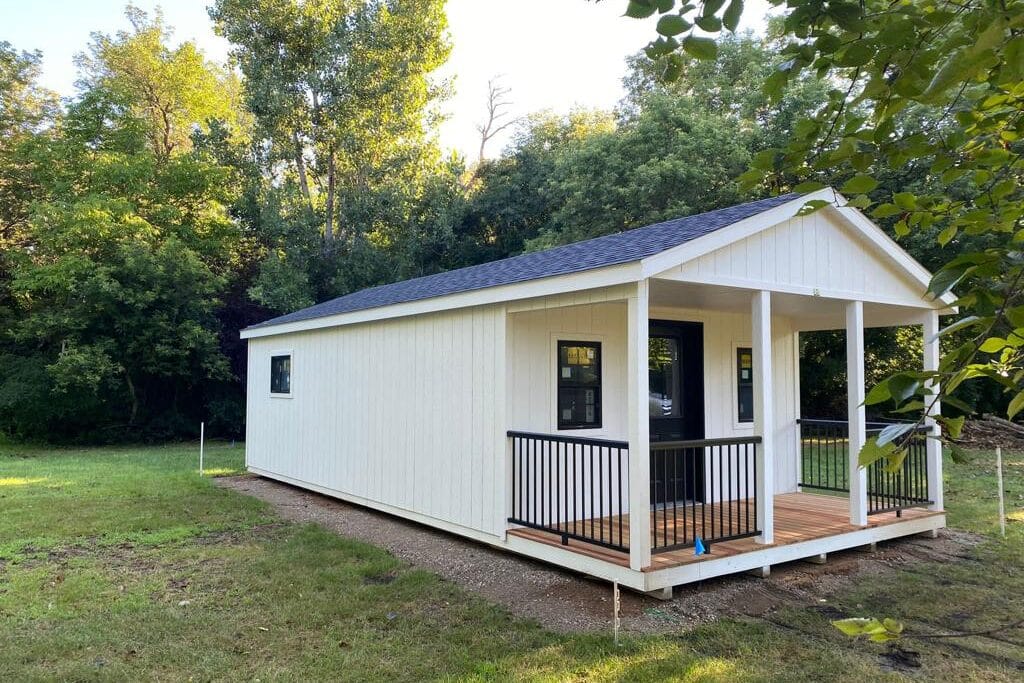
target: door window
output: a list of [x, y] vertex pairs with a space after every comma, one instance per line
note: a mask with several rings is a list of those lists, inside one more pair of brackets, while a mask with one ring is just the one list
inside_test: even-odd
[[651, 418], [677, 417], [681, 415], [679, 364], [680, 351], [678, 339], [673, 337], [650, 337], [649, 342], [649, 414]]

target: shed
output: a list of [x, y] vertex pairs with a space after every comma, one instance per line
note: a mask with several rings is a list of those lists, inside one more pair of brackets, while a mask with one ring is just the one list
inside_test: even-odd
[[[916, 324], [924, 337], [924, 368], [938, 367], [938, 315], [951, 311], [952, 296], [935, 300], [924, 296], [930, 274], [877, 226], [831, 189], [805, 195], [783, 195], [512, 258], [359, 291], [248, 327], [247, 462], [249, 471], [638, 589], [666, 595], [674, 585], [813, 556], [944, 527], [941, 448], [926, 432], [916, 435], [901, 472], [859, 468], [852, 457], [870, 434], [884, 426], [866, 421], [864, 407], [864, 328]], [[833, 329], [847, 332], [848, 413], [840, 420], [800, 414], [799, 333]], [[801, 210], [815, 198], [829, 203], [811, 214]]]

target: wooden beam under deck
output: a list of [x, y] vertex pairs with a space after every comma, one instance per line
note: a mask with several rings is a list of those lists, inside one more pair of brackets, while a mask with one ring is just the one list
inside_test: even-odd
[[[774, 499], [775, 538], [772, 546], [757, 543], [753, 537], [713, 544], [710, 554], [696, 556], [692, 548], [652, 554], [651, 564], [642, 571], [648, 572], [760, 551], [767, 547], [777, 547], [839, 535], [944, 514], [939, 512], [918, 508], [904, 510], [900, 518], [893, 512], [868, 516], [868, 527], [861, 527], [850, 524], [848, 501], [845, 497], [805, 493], [777, 494]], [[562, 545], [559, 535], [535, 529], [517, 528], [508, 530], [509, 534], [560, 548], [625, 567], [629, 567], [629, 554], [570, 539], [569, 545]], [[620, 528], [624, 530], [624, 543], [629, 544], [629, 531], [628, 515], [624, 515], [620, 525], [619, 516], [594, 520], [610, 533], [614, 530], [616, 542]], [[665, 522], [660, 511], [652, 512], [652, 528], [661, 530]], [[708, 504], [708, 513], [718, 515], [718, 505]]]

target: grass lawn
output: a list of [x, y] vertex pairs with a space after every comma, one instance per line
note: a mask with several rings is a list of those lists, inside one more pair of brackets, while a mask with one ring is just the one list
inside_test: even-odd
[[[916, 634], [982, 630], [1020, 618], [1024, 610], [1024, 455], [1007, 456], [1008, 502], [1013, 519], [1006, 541], [995, 534], [995, 490], [991, 456], [979, 453], [969, 465], [947, 463], [949, 519], [954, 526], [990, 536], [973, 553], [949, 562], [915, 564], [879, 577], [863, 579], [829, 602], [832, 610], [786, 608], [769, 619], [727, 619], [684, 633], [628, 639], [618, 648], [604, 635], [558, 635], [503, 611], [426, 572], [403, 565], [382, 550], [329, 533], [316, 526], [284, 523], [259, 501], [219, 488], [196, 475], [196, 446], [62, 450], [0, 444], [0, 680], [254, 680], [506, 680], [902, 680], [905, 676], [885, 666], [886, 646], [849, 641], [828, 624], [835, 614], [897, 616]], [[906, 639], [901, 646], [920, 652], [922, 665], [910, 678], [921, 680], [1021, 680], [1024, 657], [1024, 628], [987, 637]], [[208, 449], [207, 467], [221, 475], [242, 470], [243, 447], [217, 444]]]

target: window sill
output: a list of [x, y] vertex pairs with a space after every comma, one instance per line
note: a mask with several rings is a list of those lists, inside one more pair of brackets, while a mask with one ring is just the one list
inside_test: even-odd
[[270, 398], [285, 399], [291, 399], [293, 398], [292, 394], [276, 393], [270, 393]]

